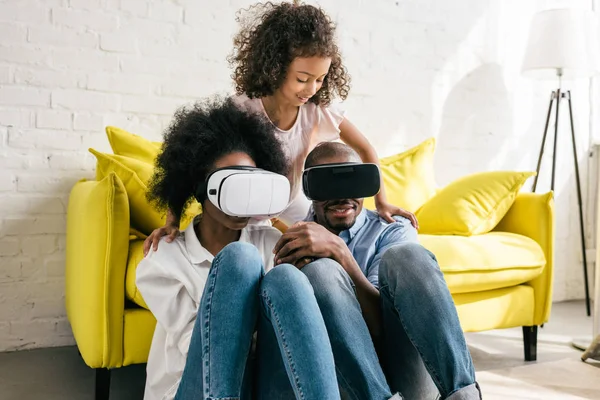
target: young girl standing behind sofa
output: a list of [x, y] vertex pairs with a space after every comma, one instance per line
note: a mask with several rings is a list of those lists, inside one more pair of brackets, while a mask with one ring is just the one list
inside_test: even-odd
[[[331, 101], [338, 95], [343, 101], [349, 93], [349, 77], [342, 63], [342, 58], [335, 39], [335, 25], [322, 9], [294, 1], [294, 3], [274, 3], [257, 4], [244, 11], [238, 18], [241, 28], [234, 40], [234, 50], [228, 61], [234, 69], [233, 77], [237, 95], [235, 102], [244, 109], [266, 115], [276, 128], [276, 134], [282, 143], [290, 164], [291, 199], [288, 207], [278, 218], [288, 226], [304, 218], [310, 205], [301, 188], [303, 165], [307, 154], [320, 142], [340, 139], [354, 149], [364, 162], [379, 164], [377, 153], [367, 139], [345, 116], [337, 107], [331, 106]], [[409, 218], [414, 227], [418, 228], [416, 217], [411, 213], [387, 202], [382, 181], [381, 190], [374, 198], [379, 216], [392, 223], [394, 214]], [[179, 233], [179, 219], [169, 212], [165, 226], [154, 231], [145, 241], [144, 250], [146, 254], [151, 245], [156, 249], [161, 236], [168, 235], [167, 242], [171, 242]]]

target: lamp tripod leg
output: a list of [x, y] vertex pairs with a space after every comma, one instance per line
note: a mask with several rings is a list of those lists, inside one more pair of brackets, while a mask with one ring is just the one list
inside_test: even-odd
[[536, 169], [536, 174], [534, 178], [533, 186], [532, 187], [532, 191], [535, 192], [536, 190], [542, 160], [547, 136], [548, 129], [553, 103], [556, 97], [555, 98], [556, 93], [553, 91], [550, 99], [549, 104], [546, 121], [541, 145]]
[[574, 129], [571, 95], [570, 91], [567, 92], [571, 130], [571, 137], [575, 171], [576, 183], [578, 202], [581, 242], [585, 290], [586, 306], [587, 316], [591, 315], [590, 301], [588, 277], [587, 265], [587, 261], [585, 241], [584, 221], [583, 214], [582, 200], [578, 160], [576, 145], [576, 141]]

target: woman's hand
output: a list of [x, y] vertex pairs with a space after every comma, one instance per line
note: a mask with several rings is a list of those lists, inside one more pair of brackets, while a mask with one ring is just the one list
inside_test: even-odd
[[390, 223], [395, 222], [392, 215], [396, 215], [404, 217], [410, 220], [414, 228], [418, 230], [418, 222], [416, 216], [412, 213], [399, 207], [398, 207], [386, 202], [378, 202], [376, 206], [378, 213], [383, 219]]
[[176, 238], [180, 231], [177, 226], [171, 225], [166, 225], [162, 227], [157, 229], [156, 229], [145, 239], [144, 244], [144, 256], [147, 255], [151, 247], [152, 247], [154, 251], [157, 251], [159, 241], [163, 236], [167, 236], [166, 240], [169, 244]]

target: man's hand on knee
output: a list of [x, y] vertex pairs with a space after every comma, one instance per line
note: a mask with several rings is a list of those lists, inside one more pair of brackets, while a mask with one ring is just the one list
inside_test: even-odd
[[285, 234], [280, 238], [273, 251], [275, 254], [275, 264], [289, 263], [301, 268], [318, 258], [331, 258], [337, 261], [349, 251], [342, 239], [338, 236], [330, 232], [322, 226], [312, 222], [302, 222], [294, 225], [287, 230]]

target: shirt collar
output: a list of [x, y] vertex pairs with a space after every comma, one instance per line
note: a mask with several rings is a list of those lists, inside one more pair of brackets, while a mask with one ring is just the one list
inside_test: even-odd
[[367, 211], [363, 208], [357, 217], [354, 224], [347, 230], [340, 233], [340, 237], [343, 234], [348, 236], [348, 241], [352, 240], [355, 236], [365, 224], [367, 220]]
[[[203, 247], [198, 238], [195, 231], [195, 227], [199, 221], [199, 216], [194, 218], [193, 222], [188, 225], [184, 232], [185, 241], [185, 245], [190, 258], [191, 262], [195, 264], [200, 264], [207, 261], [212, 264], [214, 257], [207, 249]], [[250, 242], [249, 234], [247, 228], [242, 229], [239, 241], [246, 242]]]
[[[355, 223], [350, 229], [340, 232], [339, 236], [346, 241], [346, 243], [353, 239], [358, 232], [365, 224], [367, 220], [367, 211], [363, 208], [357, 217]], [[313, 207], [311, 205], [304, 221], [311, 222], [315, 221], [315, 215]]]

